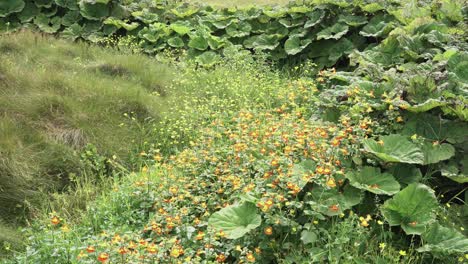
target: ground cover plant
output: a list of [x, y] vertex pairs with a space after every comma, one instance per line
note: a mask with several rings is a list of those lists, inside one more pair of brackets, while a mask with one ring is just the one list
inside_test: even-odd
[[[79, 8], [80, 14], [118, 6], [131, 8], [150, 23], [139, 19], [120, 20], [101, 12], [93, 37], [108, 36], [101, 29], [111, 24], [123, 30], [108, 32], [125, 36], [100, 40], [123, 50], [157, 55], [153, 61], [169, 65], [177, 77], [166, 83], [165, 92], [179, 96], [166, 98], [164, 117], [144, 124], [145, 140], [135, 148], [133, 163], [139, 169], [105, 179], [99, 194], [79, 217], [54, 206], [38, 215], [23, 234], [28, 238], [25, 250], [9, 250], [12, 256], [4, 263], [399, 263], [468, 263], [468, 201], [467, 168], [468, 124], [466, 15], [467, 5], [460, 1], [403, 2], [385, 1], [376, 3], [327, 1], [296, 2], [284, 7], [269, 8], [221, 9], [184, 4], [175, 6], [152, 2], [81, 2]], [[273, 39], [264, 32], [247, 36], [240, 42], [226, 41], [226, 46], [217, 46], [221, 36], [240, 21], [280, 24], [287, 29], [284, 36]], [[166, 50], [166, 42], [184, 28], [187, 32], [178, 37], [186, 44]], [[262, 49], [247, 46], [249, 38], [256, 38], [255, 45], [275, 47]], [[19, 7], [5, 16], [14, 23], [18, 12], [23, 12]], [[55, 195], [59, 200], [76, 194], [69, 192]], [[203, 52], [196, 50], [195, 44], [203, 44]], [[277, 58], [274, 49], [283, 54]], [[60, 26], [56, 32], [68, 29]]]

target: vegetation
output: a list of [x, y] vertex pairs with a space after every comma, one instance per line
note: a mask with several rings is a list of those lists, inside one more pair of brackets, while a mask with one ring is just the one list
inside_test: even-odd
[[[4, 93], [5, 132], [24, 125], [29, 133], [6, 133], [11, 151], [30, 151], [31, 160], [25, 160], [23, 155], [7, 156], [9, 174], [21, 175], [6, 197], [16, 197], [15, 189], [32, 178], [43, 184], [47, 183], [47, 173], [38, 178], [22, 174], [21, 162], [30, 166], [44, 166], [35, 151], [54, 153], [52, 146], [60, 149], [58, 161], [47, 157], [48, 164], [64, 166], [59, 171], [80, 175], [63, 178], [68, 189], [51, 195], [46, 208], [35, 212], [23, 233], [28, 239], [24, 249], [9, 246], [20, 240], [9, 228], [5, 229], [6, 250], [11, 254], [6, 263], [318, 263], [468, 263], [468, 191], [466, 147], [468, 143], [468, 47], [466, 43], [467, 5], [461, 1], [402, 2], [390, 1], [375, 2], [301, 1], [282, 7], [228, 9], [151, 2], [113, 1], [50, 1], [45, 4], [35, 0], [36, 18], [30, 20], [42, 31], [117, 47], [99, 48], [47, 39], [28, 33], [9, 33], [0, 41], [1, 55], [10, 66], [0, 68]], [[29, 20], [20, 20], [27, 8], [18, 0], [0, 7], [7, 25], [31, 27]], [[78, 129], [94, 146], [75, 143], [81, 137], [53, 133], [42, 123]], [[76, 13], [76, 24], [67, 26], [53, 20], [71, 10]], [[36, 86], [28, 85], [28, 74], [19, 74], [23, 68], [47, 81]], [[67, 165], [67, 154], [82, 157], [75, 167]], [[139, 107], [123, 108], [132, 96], [137, 96]], [[103, 120], [103, 128], [96, 125], [101, 119], [79, 119], [88, 112]], [[46, 27], [37, 22], [41, 16], [50, 17]], [[43, 72], [61, 69], [65, 74], [50, 75]], [[158, 54], [155, 58], [130, 53]], [[36, 41], [41, 48], [27, 49]], [[231, 26], [241, 35], [232, 36]], [[148, 68], [163, 74], [148, 74]], [[259, 23], [268, 27], [253, 29]], [[74, 59], [60, 59], [71, 54]], [[238, 27], [245, 22], [251, 27]]]

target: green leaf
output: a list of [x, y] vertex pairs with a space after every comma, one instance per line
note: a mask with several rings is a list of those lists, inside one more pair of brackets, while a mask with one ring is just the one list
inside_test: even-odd
[[244, 41], [244, 46], [247, 48], [261, 50], [273, 50], [279, 45], [279, 41], [278, 36], [274, 35], [267, 35], [263, 34], [261, 35], [253, 36], [249, 38]]
[[77, 3], [79, 1], [75, 0], [55, 0], [55, 3], [59, 6], [67, 9], [70, 10], [76, 11], [79, 10], [79, 7]]
[[[159, 18], [158, 14], [152, 13], [147, 10], [142, 10], [144, 11], [136, 11], [131, 14], [134, 18], [141, 21], [146, 24], [151, 24], [158, 21], [159, 19]], [[180, 21], [178, 21], [174, 23], [178, 23]]]
[[356, 171], [352, 171], [346, 174], [346, 176], [349, 180], [351, 185], [359, 189], [367, 190], [368, 191], [377, 194], [392, 195], [400, 191], [400, 185], [395, 179], [392, 174], [388, 173], [381, 173], [380, 169], [375, 167], [364, 167], [361, 171], [357, 172]]
[[367, 18], [364, 16], [345, 15], [340, 15], [339, 18], [338, 22], [343, 22], [350, 26], [356, 27], [357, 26], [363, 25], [367, 23]]
[[198, 32], [189, 35], [190, 39], [188, 45], [190, 47], [194, 49], [203, 51], [207, 49], [209, 47], [208, 42], [208, 41], [203, 34], [204, 33]]
[[22, 11], [25, 6], [25, 2], [22, 0], [9, 0], [5, 1], [0, 1], [0, 17], [5, 17], [9, 15], [10, 14]]
[[79, 11], [75, 10], [76, 11], [71, 10], [65, 14], [62, 18], [62, 24], [67, 27], [68, 27], [80, 21], [82, 17], [81, 16]]
[[317, 33], [317, 40], [326, 39], [338, 39], [345, 35], [348, 31], [349, 29], [348, 25], [340, 23], [337, 23], [332, 26], [325, 29]]
[[318, 237], [316, 233], [312, 231], [306, 230], [305, 230], [301, 232], [301, 240], [305, 245], [310, 244], [316, 242], [318, 239]]
[[233, 23], [226, 28], [226, 32], [229, 36], [234, 37], [244, 37], [250, 35], [250, 33], [252, 30], [252, 26], [246, 21], [241, 21], [237, 23]]
[[418, 252], [426, 252], [448, 254], [463, 254], [468, 252], [468, 238], [462, 234], [458, 232], [452, 228], [442, 227], [439, 223], [435, 223], [429, 227], [427, 231], [423, 233], [421, 237], [424, 242], [423, 246], [417, 249]]
[[410, 112], [417, 113], [426, 112], [437, 107], [444, 106], [448, 105], [447, 104], [447, 102], [446, 102], [431, 98], [424, 102], [420, 104], [414, 105], [407, 104], [403, 104], [402, 107], [406, 110]]
[[185, 5], [174, 9], [171, 9], [170, 12], [177, 16], [179, 18], [184, 18], [189, 17], [195, 14], [199, 11], [198, 7], [191, 5]]
[[451, 161], [447, 164], [441, 168], [441, 171], [442, 175], [456, 182], [461, 183], [467, 183], [468, 181], [468, 156], [465, 155], [462, 160], [458, 161]]
[[177, 37], [173, 37], [167, 40], [168, 45], [175, 48], [180, 48], [185, 46], [185, 44], [183, 40], [179, 37], [175, 36]]
[[307, 15], [308, 18], [304, 26], [305, 29], [313, 27], [322, 21], [325, 15], [325, 12], [321, 9], [317, 9]]
[[169, 26], [170, 28], [171, 29], [179, 35], [182, 36], [187, 34], [193, 30], [193, 28], [190, 23], [191, 22], [185, 21], [175, 21], [177, 22], [173, 23]]
[[407, 164], [399, 163], [394, 165], [388, 169], [388, 172], [391, 173], [400, 184], [408, 185], [412, 183], [416, 183], [420, 181], [422, 178], [422, 174], [419, 168], [418, 168], [413, 165]]
[[379, 143], [372, 139], [365, 139], [363, 142], [365, 152], [366, 151], [373, 154], [382, 160], [386, 162], [391, 162], [415, 164], [424, 164], [424, 154], [420, 148], [416, 144], [412, 143], [406, 136], [395, 134], [393, 135], [385, 136], [381, 137], [381, 142]]
[[61, 36], [66, 39], [76, 40], [78, 38], [82, 35], [83, 31], [83, 29], [79, 24], [75, 23], [67, 27], [62, 31]]
[[306, 177], [311, 174], [315, 170], [316, 164], [314, 161], [310, 160], [306, 160], [294, 165], [290, 181], [295, 184], [302, 190], [309, 181]]
[[112, 25], [116, 27], [118, 29], [123, 28], [128, 31], [131, 31], [135, 29], [139, 26], [139, 23], [135, 22], [127, 23], [122, 20], [111, 17], [108, 17], [104, 22], [104, 24], [108, 25]]
[[23, 9], [19, 14], [17, 14], [18, 17], [22, 23], [29, 22], [36, 16], [40, 13], [39, 9], [34, 3], [30, 2], [26, 2], [26, 4]]
[[459, 52], [453, 55], [452, 55], [448, 61], [448, 69], [462, 82], [468, 84], [468, 53], [464, 52]]
[[220, 61], [221, 58], [216, 52], [212, 51], [207, 51], [197, 57], [196, 60], [197, 62], [206, 67], [211, 67]]
[[79, 4], [80, 10], [81, 15], [86, 18], [90, 20], [100, 20], [106, 18], [110, 13], [109, 7], [105, 4], [101, 3], [95, 3], [95, 4], [85, 1], [82, 0]]
[[261, 225], [261, 216], [257, 213], [257, 209], [255, 205], [251, 203], [247, 202], [242, 202], [244, 203], [229, 206], [224, 208], [217, 212], [211, 215], [208, 221], [209, 226], [210, 226], [216, 230], [221, 230], [226, 233], [226, 237], [229, 239], [237, 239], [242, 237], [249, 232], [255, 229]]
[[53, 0], [34, 0], [35, 3], [38, 7], [51, 8], [54, 2]]
[[419, 235], [423, 233], [427, 225], [432, 222], [435, 218], [433, 211], [437, 208], [438, 204], [437, 200], [432, 189], [425, 185], [416, 183], [414, 183], [409, 185], [384, 203], [381, 209], [382, 214], [391, 226], [396, 226], [400, 225], [402, 227], [406, 234], [415, 234]]
[[301, 40], [299, 36], [295, 35], [291, 36], [290, 36], [288, 40], [285, 43], [284, 48], [287, 54], [291, 55], [295, 55], [299, 53], [303, 50], [311, 43], [311, 39], [305, 39]]
[[390, 16], [386, 15], [378, 15], [374, 17], [373, 17], [366, 26], [364, 26], [360, 32], [360, 35], [367, 37], [381, 37], [389, 33], [394, 27], [393, 19]]
[[342, 191], [338, 188], [332, 188], [330, 189], [316, 185], [315, 184], [310, 193], [310, 200], [306, 200], [306, 203], [310, 205], [312, 209], [316, 211], [325, 215], [332, 216], [339, 215], [345, 211], [360, 203], [363, 197], [363, 192], [358, 189], [348, 185], [344, 187]]
[[61, 18], [59, 17], [54, 17], [51, 19], [43, 14], [40, 14], [34, 19], [34, 23], [38, 26], [41, 31], [51, 34], [51, 33], [55, 33], [60, 29], [61, 25]]
[[424, 143], [421, 149], [422, 149], [424, 156], [424, 161], [423, 165], [426, 165], [441, 162], [439, 161], [447, 160], [454, 156], [455, 154], [455, 148], [450, 144], [445, 143], [443, 144], [437, 144], [435, 145], [430, 142], [424, 142]]

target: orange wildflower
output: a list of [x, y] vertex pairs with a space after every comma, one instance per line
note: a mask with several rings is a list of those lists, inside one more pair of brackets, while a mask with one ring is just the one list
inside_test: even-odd
[[109, 260], [109, 254], [104, 252], [99, 254], [97, 259], [98, 259], [99, 262], [104, 263], [108, 260]]

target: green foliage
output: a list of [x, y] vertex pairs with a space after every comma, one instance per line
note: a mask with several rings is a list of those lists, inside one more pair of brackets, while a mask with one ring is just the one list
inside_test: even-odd
[[385, 202], [381, 209], [383, 215], [391, 226], [400, 225], [407, 234], [422, 234], [426, 228], [428, 224], [435, 220], [434, 210], [437, 208], [437, 201], [432, 189], [422, 184], [413, 183], [409, 185], [397, 194], [391, 199]]
[[252, 230], [253, 230], [261, 225], [261, 216], [257, 213], [257, 209], [255, 205], [251, 203], [247, 202], [243, 202], [243, 203], [235, 205], [230, 206], [222, 209], [218, 212], [212, 214], [208, 222], [209, 225], [216, 230], [225, 232], [227, 238], [232, 239], [239, 239]]
[[383, 161], [386, 162], [409, 163], [410, 164], [422, 164], [424, 161], [424, 154], [420, 148], [415, 144], [410, 141], [407, 137], [399, 135], [391, 135], [387, 136], [381, 137], [380, 142], [370, 139], [364, 140], [364, 150], [375, 155]]
[[350, 180], [350, 184], [355, 187], [361, 189], [377, 194], [393, 195], [400, 191], [400, 185], [395, 179], [392, 174], [388, 173], [381, 173], [379, 168], [372, 167], [364, 167], [361, 171], [357, 172], [350, 172], [345, 176]]

